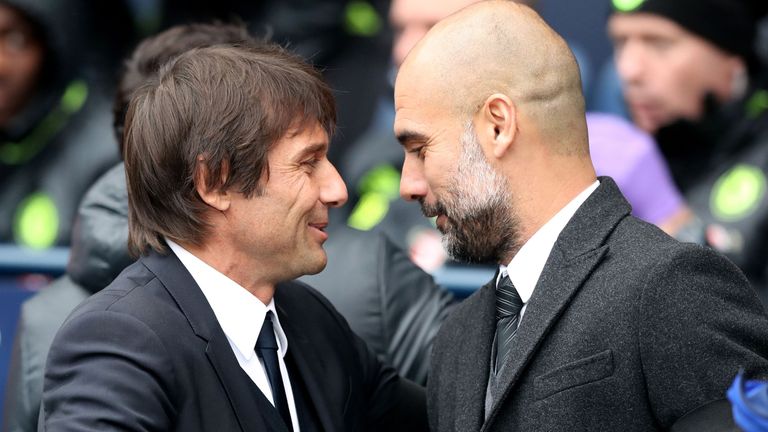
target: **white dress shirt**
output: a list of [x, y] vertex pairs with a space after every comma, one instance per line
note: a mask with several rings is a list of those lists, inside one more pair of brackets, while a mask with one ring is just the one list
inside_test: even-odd
[[278, 346], [278, 359], [294, 431], [299, 432], [298, 419], [288, 372], [285, 365], [284, 358], [288, 348], [288, 342], [280, 324], [273, 298], [267, 306], [244, 288], [172, 241], [166, 239], [167, 243], [200, 287], [212, 309], [241, 367], [266, 397], [274, 405], [273, 397], [263, 362], [254, 350], [258, 336], [268, 311], [272, 311], [274, 330]]
[[508, 265], [500, 265], [500, 271], [496, 282], [497, 286], [500, 279], [508, 274], [524, 304], [521, 310], [519, 325], [522, 321], [529, 300], [533, 292], [552, 249], [560, 234], [578, 209], [594, 191], [599, 185], [599, 181], [596, 180], [572, 200], [535, 233], [521, 248]]

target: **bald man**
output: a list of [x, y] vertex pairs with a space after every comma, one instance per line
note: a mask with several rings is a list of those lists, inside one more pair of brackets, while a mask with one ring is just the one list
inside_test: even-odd
[[470, 6], [438, 23], [408, 55], [399, 72], [395, 89], [395, 132], [406, 152], [400, 195], [420, 203], [426, 216], [435, 216], [447, 250], [459, 261], [499, 263], [498, 275], [459, 306], [442, 327], [434, 346], [428, 390], [429, 423], [433, 431], [654, 431], [694, 422], [705, 416], [709, 425], [731, 422], [725, 391], [741, 367], [753, 376], [768, 377], [768, 319], [742, 273], [721, 255], [695, 245], [676, 242], [657, 228], [630, 216], [630, 207], [610, 177], [597, 178], [589, 155], [584, 105], [577, 65], [565, 42], [530, 9], [510, 2], [489, 1]]

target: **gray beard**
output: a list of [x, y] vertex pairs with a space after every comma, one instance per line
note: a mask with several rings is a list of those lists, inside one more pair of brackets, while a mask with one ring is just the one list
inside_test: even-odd
[[462, 150], [458, 163], [456, 175], [448, 186], [448, 195], [431, 206], [422, 201], [422, 209], [426, 215], [446, 215], [448, 220], [444, 227], [442, 241], [444, 247], [451, 258], [458, 261], [472, 263], [498, 263], [512, 252], [519, 249], [519, 224], [512, 207], [512, 198], [506, 178], [496, 172], [486, 159], [470, 122], [466, 127], [460, 142]]

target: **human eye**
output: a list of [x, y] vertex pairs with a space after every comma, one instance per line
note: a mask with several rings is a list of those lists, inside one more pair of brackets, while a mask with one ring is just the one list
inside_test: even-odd
[[408, 152], [416, 156], [420, 159], [424, 159], [426, 151], [426, 146], [424, 145], [417, 145], [419, 146], [414, 146], [409, 149]]
[[312, 157], [302, 162], [302, 165], [310, 169], [313, 169], [317, 167], [321, 161], [320, 158], [314, 157]]
[[648, 45], [654, 50], [659, 53], [663, 53], [669, 51], [674, 45], [674, 41], [669, 38], [661, 37], [652, 37], [647, 40]]
[[620, 51], [625, 47], [627, 38], [622, 36], [612, 36], [611, 39], [612, 44], [615, 51]]

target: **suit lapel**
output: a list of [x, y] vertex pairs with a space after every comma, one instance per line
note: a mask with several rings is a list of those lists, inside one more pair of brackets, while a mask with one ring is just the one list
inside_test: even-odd
[[145, 266], [156, 275], [165, 288], [174, 299], [196, 335], [206, 342], [205, 354], [218, 377], [232, 406], [242, 431], [269, 430], [288, 432], [277, 412], [265, 396], [259, 392], [255, 397], [250, 386], [254, 384], [240, 366], [225, 335], [204, 295], [190, 274], [173, 253], [165, 256], [153, 252], [142, 259]]
[[[302, 379], [309, 394], [310, 399], [322, 425], [323, 430], [331, 431], [344, 430], [341, 420], [331, 415], [332, 411], [329, 406], [320, 379], [326, 376], [322, 368], [322, 359], [313, 345], [296, 326], [296, 316], [292, 317], [283, 304], [286, 300], [282, 298], [275, 302], [281, 326], [286, 335], [288, 342], [288, 349], [293, 357], [301, 379]], [[279, 286], [275, 292], [280, 292]]]
[[[224, 387], [227, 395], [243, 431], [266, 430], [281, 432], [289, 432], [278, 412], [265, 396], [257, 389], [252, 388], [256, 386], [242, 369], [236, 359], [230, 354], [231, 348], [226, 337], [222, 338], [215, 337], [211, 340], [206, 348], [206, 354]], [[256, 411], [260, 415], [253, 415]], [[224, 351], [229, 348], [230, 352]]]
[[601, 184], [579, 209], [561, 233], [552, 250], [532, 296], [528, 303], [511, 351], [499, 381], [498, 392], [493, 398], [497, 401], [483, 429], [491, 424], [504, 401], [510, 394], [527, 365], [534, 359], [538, 347], [584, 283], [601, 261], [608, 250], [608, 246], [604, 244], [608, 236], [622, 219], [628, 215], [631, 209], [612, 180], [607, 177], [600, 177]]
[[604, 246], [584, 255], [573, 261], [567, 263], [560, 253], [553, 252], [547, 264], [548, 269], [543, 273], [529, 302], [514, 341], [514, 345], [502, 373], [498, 387], [498, 393], [493, 396], [496, 402], [493, 410], [487, 422], [491, 423], [495, 414], [502, 402], [508, 395], [526, 366], [534, 356], [538, 346], [586, 279], [605, 254], [608, 246]]
[[465, 431], [479, 430], [484, 420], [484, 410], [485, 398], [490, 369], [490, 360], [492, 344], [495, 328], [495, 285], [496, 275], [491, 281], [465, 301], [471, 303], [463, 310], [472, 312], [472, 316], [457, 317], [463, 321], [461, 340], [456, 340], [457, 355], [455, 368], [447, 369], [454, 372], [455, 386], [456, 430]]

